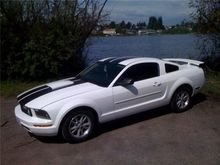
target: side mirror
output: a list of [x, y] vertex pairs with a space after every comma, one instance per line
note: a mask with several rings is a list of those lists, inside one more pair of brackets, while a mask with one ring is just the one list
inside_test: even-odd
[[134, 80], [130, 78], [126, 78], [121, 81], [117, 83], [119, 84], [117, 85], [125, 86], [134, 84]]

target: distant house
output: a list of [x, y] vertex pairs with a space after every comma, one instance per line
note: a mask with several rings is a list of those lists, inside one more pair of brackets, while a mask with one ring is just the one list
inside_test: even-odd
[[134, 35], [138, 32], [135, 30], [126, 29], [126, 32], [124, 32], [128, 35]]
[[113, 36], [111, 35], [116, 35], [116, 29], [104, 29], [103, 32], [104, 35], [108, 35]]
[[142, 35], [155, 34], [157, 32], [155, 30], [149, 29], [141, 29], [143, 30], [138, 30], [138, 35]]

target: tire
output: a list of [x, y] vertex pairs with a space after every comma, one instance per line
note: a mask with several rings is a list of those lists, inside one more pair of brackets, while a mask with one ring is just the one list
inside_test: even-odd
[[177, 89], [174, 94], [171, 101], [170, 106], [171, 104], [171, 109], [175, 112], [180, 113], [178, 112], [183, 112], [187, 110], [191, 107], [191, 93], [189, 88], [185, 87], [181, 87]]
[[83, 110], [77, 110], [79, 111], [74, 111], [69, 114], [68, 115], [64, 120], [62, 125], [61, 128], [62, 135], [65, 140], [71, 143], [75, 143], [82, 142], [90, 138], [93, 133], [95, 123], [95, 119], [93, 113], [89, 111]]

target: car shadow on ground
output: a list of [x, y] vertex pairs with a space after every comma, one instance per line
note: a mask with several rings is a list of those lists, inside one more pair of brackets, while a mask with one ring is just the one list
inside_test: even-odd
[[[133, 115], [115, 120], [105, 123], [99, 125], [93, 137], [91, 138], [94, 138], [103, 134], [107, 132], [122, 128], [123, 127], [127, 126], [144, 121], [152, 119], [157, 117], [166, 115], [172, 113], [173, 113], [169, 106], [166, 106], [162, 107], [150, 110]], [[51, 137], [41, 137], [33, 136], [35, 137], [40, 141], [46, 143], [66, 143], [61, 136]], [[192, 101], [192, 106], [194, 106], [206, 100], [207, 98], [207, 96], [202, 93], [200, 93], [195, 96], [194, 97]]]

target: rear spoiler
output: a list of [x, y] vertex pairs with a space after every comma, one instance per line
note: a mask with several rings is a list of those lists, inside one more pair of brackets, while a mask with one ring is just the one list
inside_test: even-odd
[[181, 65], [187, 64], [185, 65], [189, 64], [188, 65], [200, 66], [198, 67], [203, 66], [201, 65], [205, 63], [204, 62], [196, 60], [187, 59], [177, 58], [167, 58], [163, 59], [163, 60], [171, 62], [180, 64]]

